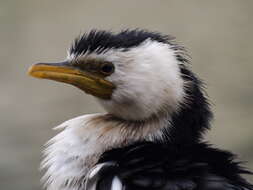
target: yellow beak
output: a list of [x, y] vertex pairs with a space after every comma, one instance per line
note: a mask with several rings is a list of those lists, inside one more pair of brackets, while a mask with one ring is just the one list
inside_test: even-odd
[[37, 78], [48, 79], [52, 80], [66, 83], [71, 84], [79, 88], [87, 93], [103, 99], [110, 99], [112, 94], [113, 90], [115, 87], [112, 83], [99, 76], [92, 74], [88, 72], [79, 70], [80, 69], [75, 68], [68, 62], [64, 62], [60, 63], [40, 63], [33, 65], [29, 68], [28, 74], [32, 76]]

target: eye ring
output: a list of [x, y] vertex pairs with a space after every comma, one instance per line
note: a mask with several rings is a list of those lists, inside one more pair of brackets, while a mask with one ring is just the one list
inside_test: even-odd
[[115, 70], [115, 68], [113, 64], [109, 62], [105, 62], [107, 63], [103, 63], [100, 68], [100, 72], [103, 74], [107, 75], [111, 75]]

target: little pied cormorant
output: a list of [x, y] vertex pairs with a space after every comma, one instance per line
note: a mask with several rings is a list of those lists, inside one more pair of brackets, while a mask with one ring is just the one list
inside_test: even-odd
[[238, 162], [234, 161], [234, 155], [229, 152], [213, 148], [202, 140], [203, 133], [209, 128], [209, 122], [212, 117], [208, 100], [203, 91], [203, 85], [196, 75], [190, 70], [188, 55], [183, 47], [175, 43], [173, 37], [143, 30], [126, 30], [116, 34], [105, 31], [93, 30], [78, 37], [71, 46], [65, 61], [58, 63], [39, 63], [32, 66], [29, 71], [30, 75], [34, 77], [54, 80], [74, 85], [97, 99], [108, 112], [81, 116], [65, 122], [57, 127], [61, 132], [48, 142], [41, 167], [46, 170], [42, 180], [48, 190], [252, 190], [253, 186], [244, 179], [240, 174], [251, 174], [251, 172], [240, 166]]

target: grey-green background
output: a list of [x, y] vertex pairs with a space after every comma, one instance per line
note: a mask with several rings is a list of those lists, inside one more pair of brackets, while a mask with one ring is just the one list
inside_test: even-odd
[[[207, 91], [211, 100], [215, 118], [212, 124], [213, 128], [205, 138], [218, 147], [231, 150], [239, 155], [240, 160], [248, 161], [245, 165], [253, 170], [253, 128], [252, 124], [253, 104], [252, 98], [253, 94], [252, 83], [253, 61], [253, 21], [253, 0], [173, 0], [124, 0], [77, 0], [73, 1], [65, 0], [0, 0], [0, 123], [0, 188], [6, 190], [30, 190], [41, 189], [39, 180], [41, 173], [37, 170], [41, 157], [41, 151], [45, 142], [56, 133], [50, 129], [66, 120], [83, 114], [103, 111], [93, 98], [73, 87], [55, 82], [38, 80], [27, 76], [27, 69], [32, 63], [61, 60], [65, 58], [67, 49], [75, 36], [92, 28], [105, 29], [116, 31], [127, 28], [144, 28], [174, 35], [180, 43], [186, 46], [192, 57], [193, 70], [205, 81], [208, 87]], [[248, 179], [253, 183], [253, 178]]]

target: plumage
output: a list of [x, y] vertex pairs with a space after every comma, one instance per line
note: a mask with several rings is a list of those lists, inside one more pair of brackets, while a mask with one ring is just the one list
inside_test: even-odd
[[[239, 166], [239, 163], [233, 161], [234, 157], [231, 153], [213, 148], [203, 142], [192, 145], [168, 145], [157, 143], [143, 142], [145, 143], [136, 144], [120, 149], [115, 149], [105, 153], [101, 158], [99, 162], [103, 162], [114, 161], [118, 166], [111, 171], [115, 175], [119, 176], [126, 189], [199, 189], [203, 190], [210, 189], [252, 189], [252, 186], [243, 179], [239, 174], [249, 174], [250, 172]], [[111, 175], [109, 171], [105, 176], [100, 178], [102, 180]]]
[[81, 116], [65, 122], [57, 127], [61, 132], [47, 143], [41, 168], [46, 171], [42, 180], [48, 190], [179, 190], [253, 190], [253, 186], [240, 175], [252, 173], [239, 164], [232, 153], [215, 148], [203, 141], [203, 135], [210, 126], [212, 114], [202, 81], [190, 69], [188, 55], [183, 47], [175, 43], [174, 38], [154, 32], [136, 29], [138, 30], [126, 30], [116, 34], [111, 32], [94, 30], [77, 38], [70, 48], [67, 59], [63, 62], [55, 64], [41, 63], [32, 66], [29, 72], [34, 77], [54, 80], [71, 84], [96, 97], [107, 112]]

